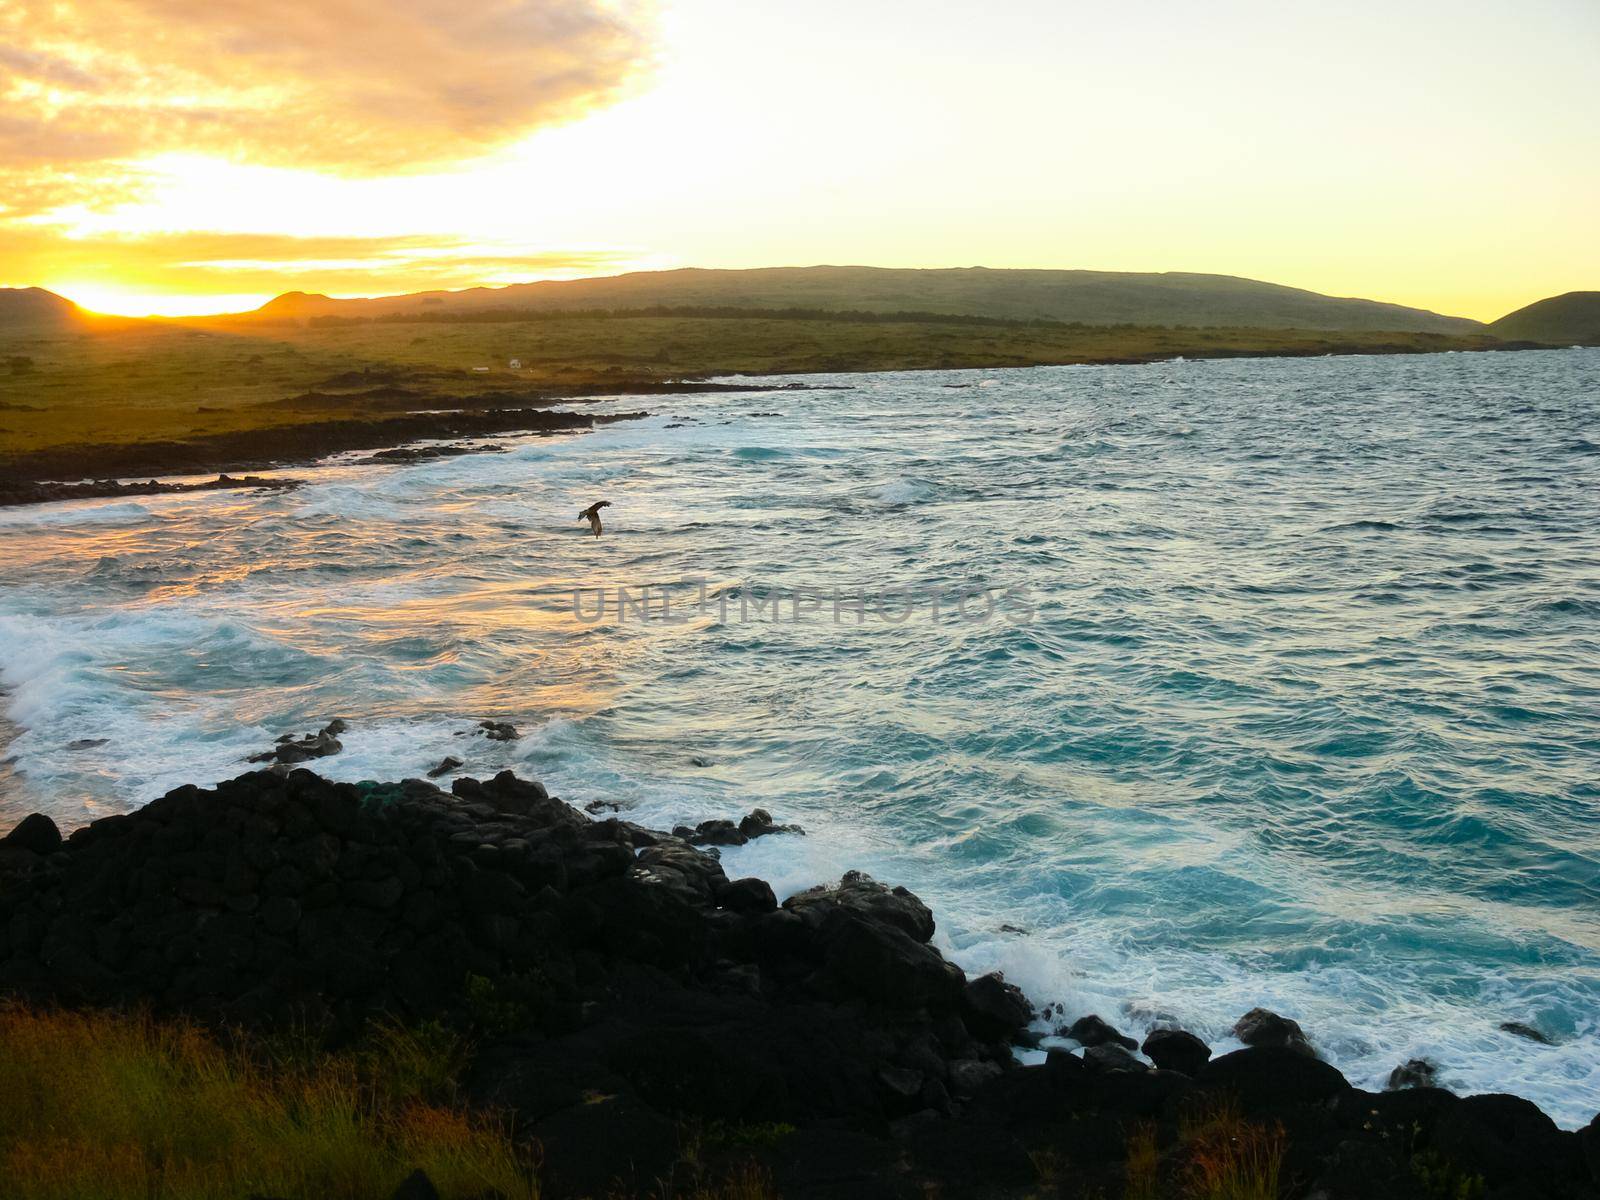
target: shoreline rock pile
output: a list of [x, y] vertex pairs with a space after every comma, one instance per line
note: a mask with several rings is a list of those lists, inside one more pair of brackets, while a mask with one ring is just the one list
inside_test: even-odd
[[205, 790], [185, 786], [132, 813], [99, 819], [64, 840], [46, 816], [29, 816], [0, 842], [0, 992], [36, 1003], [134, 1004], [252, 1028], [294, 1023], [353, 1038], [371, 1018], [445, 1019], [476, 1031], [468, 1098], [507, 1110], [544, 1151], [546, 1195], [647, 1194], [680, 1163], [688, 1130], [720, 1130], [710, 1151], [758, 1157], [783, 1197], [1109, 1195], [1123, 1195], [1131, 1171], [1130, 1138], [1154, 1137], [1160, 1167], [1180, 1196], [1194, 1111], [1225, 1102], [1263, 1130], [1282, 1128], [1283, 1196], [1373, 1200], [1423, 1195], [1436, 1184], [1489, 1200], [1600, 1195], [1600, 1128], [1564, 1133], [1531, 1103], [1511, 1096], [1455, 1097], [1413, 1071], [1404, 1090], [1366, 1094], [1317, 1057], [1297, 1024], [1258, 1009], [1239, 1022], [1246, 1049], [1217, 1057], [1192, 1033], [1158, 1029], [1139, 1046], [1095, 1015], [1064, 1029], [1085, 1051], [1051, 1050], [1041, 1066], [1018, 1066], [1011, 1046], [1033, 1040], [1034, 1006], [998, 974], [969, 979], [931, 944], [935, 916], [914, 894], [855, 873], [779, 902], [766, 881], [729, 878], [711, 845], [795, 834], [765, 813], [661, 833], [613, 816], [595, 820], [507, 771], [487, 781], [337, 784], [290, 765], [281, 751], [311, 755], [340, 732], [332, 727], [275, 749], [273, 766]]

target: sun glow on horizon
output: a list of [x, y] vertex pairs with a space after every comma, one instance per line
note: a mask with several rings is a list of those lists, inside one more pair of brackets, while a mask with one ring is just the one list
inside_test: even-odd
[[[914, 27], [893, 7], [817, 0], [804, 20], [736, 0], [668, 0], [649, 26], [653, 50], [621, 53], [582, 96], [520, 94], [514, 53], [483, 84], [527, 111], [520, 126], [490, 109], [458, 112], [461, 91], [401, 83], [400, 106], [375, 108], [359, 54], [350, 80], [327, 82], [340, 133], [370, 128], [373, 142], [322, 140], [299, 154], [265, 112], [258, 154], [244, 107], [227, 112], [240, 129], [148, 144], [102, 161], [10, 169], [0, 129], [0, 264], [13, 283], [44, 285], [97, 312], [186, 316], [245, 310], [287, 291], [370, 297], [684, 266], [731, 268], [849, 262], [892, 267], [985, 266], [1219, 273], [1490, 320], [1535, 299], [1600, 283], [1600, 246], [1587, 208], [1600, 189], [1600, 129], [1581, 69], [1600, 48], [1600, 13], [1577, 0], [1548, 0], [1536, 15], [1475, 4], [1478, 20], [1462, 21], [1457, 0], [1424, 0], [1402, 13], [1368, 0], [1341, 16], [1239, 0], [1208, 10], [1157, 0], [1135, 13], [1014, 0], [1003, 18], [952, 0], [932, 0]], [[523, 15], [579, 13], [598, 25], [553, 23], [539, 36], [612, 39], [610, 0], [510, 0]], [[426, 109], [428, 157], [384, 167], [404, 137], [406, 104]], [[340, 26], [319, 20], [297, 32], [334, 65], [348, 62]], [[492, 122], [499, 135], [463, 138], [453, 158], [439, 128], [467, 117]], [[472, 78], [472, 33], [450, 25], [464, 48], [450, 69]], [[28, 27], [0, 19], [0, 50], [22, 38]], [[310, 76], [286, 83], [303, 100], [321, 86]], [[442, 19], [406, 2], [406, 22]], [[177, 65], [212, 78], [214, 63]], [[1388, 85], [1350, 89], [1354, 75]], [[560, 48], [525, 50], [542, 62]], [[86, 12], [103, 0], [69, 0]]]
[[199, 317], [254, 310], [274, 297], [270, 294], [250, 293], [193, 293], [147, 292], [99, 282], [70, 281], [46, 282], [38, 285], [71, 301], [91, 314], [124, 317]]

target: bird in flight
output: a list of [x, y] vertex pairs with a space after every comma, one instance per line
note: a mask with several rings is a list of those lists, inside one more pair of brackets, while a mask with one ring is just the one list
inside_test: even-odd
[[600, 501], [579, 512], [579, 519], [588, 521], [595, 537], [599, 537], [602, 532], [602, 525], [599, 513], [599, 509], [611, 506], [609, 501]]

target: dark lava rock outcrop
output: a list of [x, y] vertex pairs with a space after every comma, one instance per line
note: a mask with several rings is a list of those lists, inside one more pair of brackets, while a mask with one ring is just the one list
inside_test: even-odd
[[132, 813], [99, 819], [63, 840], [47, 817], [30, 817], [0, 841], [0, 992], [37, 1003], [132, 1004], [232, 1025], [323, 1029], [331, 1042], [358, 1034], [372, 1017], [446, 1020], [474, 1033], [466, 1099], [503, 1110], [540, 1147], [546, 1196], [657, 1196], [691, 1156], [699, 1171], [755, 1160], [781, 1197], [1092, 1197], [1130, 1194], [1135, 1140], [1156, 1138], [1155, 1195], [1184, 1195], [1209, 1113], [1232, 1112], [1281, 1156], [1281, 1196], [1349, 1200], [1438, 1195], [1571, 1200], [1600, 1195], [1600, 1133], [1565, 1133], [1528, 1102], [1505, 1096], [1459, 1098], [1427, 1085], [1380, 1093], [1360, 1092], [1280, 1026], [1256, 1020], [1277, 1041], [1211, 1059], [1203, 1042], [1172, 1030], [1146, 1040], [1150, 1069], [1109, 1026], [1078, 1031], [1098, 1043], [1081, 1056], [1055, 1049], [1038, 1065], [1020, 1066], [1010, 1050], [1035, 1016], [1027, 997], [998, 974], [969, 979], [934, 947], [935, 916], [916, 895], [855, 873], [779, 902], [764, 880], [729, 877], [715, 852], [617, 818], [593, 819], [507, 771], [489, 780], [342, 785], [282, 764], [210, 788], [182, 787]]

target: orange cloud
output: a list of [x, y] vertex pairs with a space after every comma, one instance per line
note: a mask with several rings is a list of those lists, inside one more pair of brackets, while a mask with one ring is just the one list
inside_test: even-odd
[[631, 85], [649, 61], [645, 7], [592, 0], [12, 0], [0, 8], [0, 167], [12, 169], [137, 159], [173, 150], [350, 174], [386, 173], [470, 158], [538, 128], [612, 101]]

